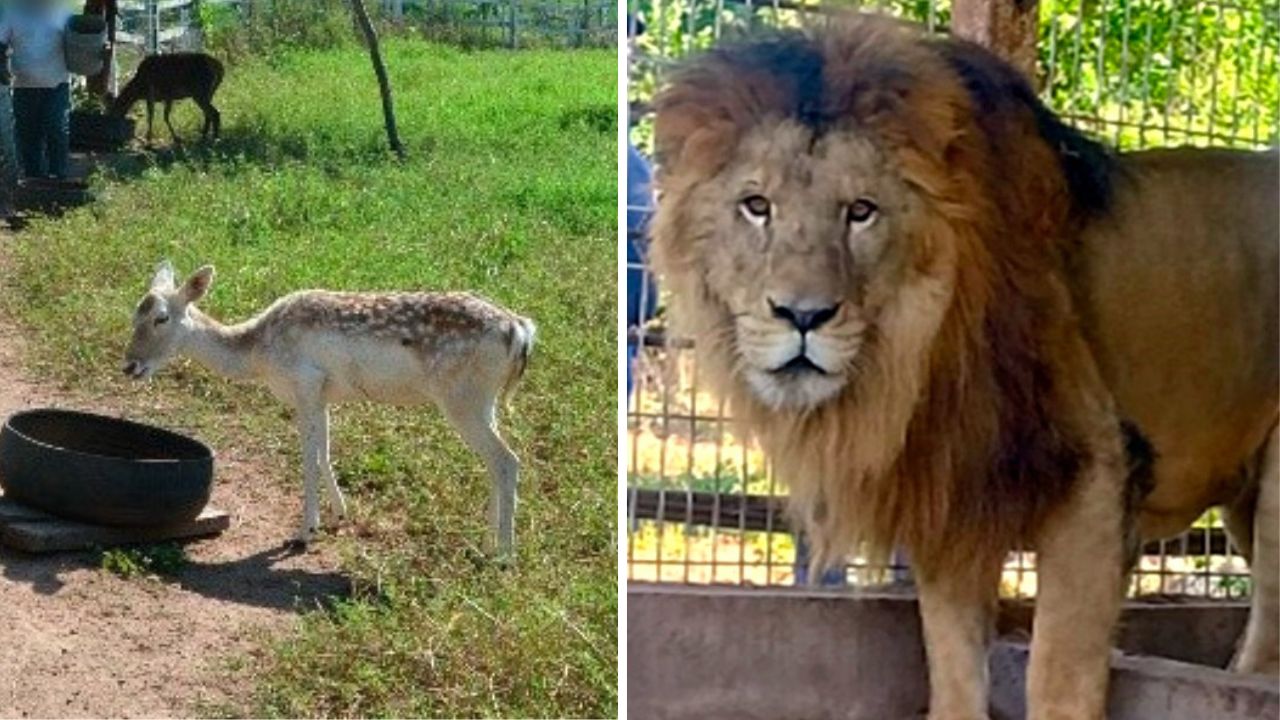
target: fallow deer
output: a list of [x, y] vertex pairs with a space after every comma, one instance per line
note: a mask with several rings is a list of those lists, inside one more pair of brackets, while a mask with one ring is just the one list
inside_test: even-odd
[[177, 100], [190, 98], [200, 107], [204, 115], [201, 137], [219, 137], [221, 124], [220, 113], [211, 101], [224, 76], [224, 65], [212, 56], [202, 53], [173, 53], [147, 56], [143, 59], [132, 77], [111, 105], [110, 114], [123, 118], [139, 100], [145, 100], [147, 111], [147, 142], [151, 141], [153, 134], [154, 107], [156, 102], [164, 102], [164, 120], [175, 142], [181, 142], [171, 123], [172, 104]]
[[330, 506], [340, 520], [346, 517], [346, 504], [329, 461], [329, 404], [345, 401], [366, 401], [404, 405], [435, 403], [468, 446], [484, 460], [491, 478], [490, 517], [501, 555], [509, 558], [514, 548], [514, 520], [519, 462], [496, 429], [496, 406], [512, 392], [524, 373], [535, 334], [534, 322], [469, 293], [353, 293], [312, 290], [296, 292], [280, 298], [252, 319], [228, 327], [200, 311], [196, 305], [208, 292], [215, 273], [211, 265], [199, 268], [178, 287], [171, 264], [161, 264], [134, 313], [132, 338], [125, 353], [124, 373], [135, 379], [148, 379], [175, 356], [188, 356], [226, 377], [259, 381], [294, 410], [301, 437], [304, 481], [303, 519], [295, 540], [306, 544], [319, 529], [319, 483], [324, 479]]

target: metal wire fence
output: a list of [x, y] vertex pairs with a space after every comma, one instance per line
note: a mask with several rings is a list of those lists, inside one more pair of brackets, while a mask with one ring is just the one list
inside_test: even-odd
[[509, 47], [613, 47], [617, 41], [617, 3], [606, 0], [381, 0], [383, 17], [396, 22], [416, 24], [427, 37], [464, 42], [475, 45]]
[[[1178, 0], [1043, 0], [1040, 11], [1037, 78], [1046, 102], [1070, 121], [1124, 149], [1192, 144], [1255, 148], [1277, 144], [1277, 109], [1280, 96], [1280, 5], [1274, 2], [1182, 2]], [[692, 342], [666, 335], [660, 304], [656, 318], [630, 328], [628, 341], [634, 355], [628, 404], [628, 573], [631, 580], [750, 585], [786, 585], [806, 582], [804, 547], [781, 513], [786, 495], [761, 451], [738, 435], [725, 407], [707, 392]], [[797, 25], [819, 5], [789, 0], [643, 0], [631, 9], [644, 18], [645, 32], [631, 41], [629, 92], [633, 140], [643, 153], [649, 141], [647, 104], [666, 69], [684, 55], [757, 27]], [[1249, 594], [1247, 566], [1225, 534], [1218, 512], [1212, 510], [1179, 538], [1147, 545], [1132, 580], [1131, 594], [1239, 598]], [[949, 0], [907, 0], [865, 4], [871, 9], [914, 20], [946, 33], [952, 12]], [[906, 567], [869, 568], [861, 558], [850, 558], [845, 568], [820, 579], [823, 583], [877, 584], [908, 579]], [[1010, 553], [1000, 587], [1003, 597], [1027, 597], [1035, 595], [1034, 553]], [[645, 273], [642, 234], [630, 238], [640, 252], [628, 264], [629, 284], [641, 295], [654, 291], [648, 283], [634, 281]]]
[[238, 0], [123, 0], [119, 3], [120, 15], [120, 25], [116, 39], [119, 44], [132, 47], [144, 54], [179, 51], [196, 50], [201, 46], [200, 27], [200, 4], [239, 6]]

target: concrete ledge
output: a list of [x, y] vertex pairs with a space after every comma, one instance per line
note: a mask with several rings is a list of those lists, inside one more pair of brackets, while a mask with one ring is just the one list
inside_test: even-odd
[[[628, 712], [636, 717], [661, 719], [692, 718], [891, 720], [920, 717], [927, 708], [927, 675], [915, 599], [900, 595], [852, 595], [847, 592], [630, 584], [628, 591]], [[1212, 668], [1148, 657], [1117, 656], [1113, 664], [1111, 720], [1255, 720], [1280, 718], [1280, 689], [1274, 679], [1236, 675]], [[1221, 655], [1223, 641], [1229, 649], [1240, 610], [1228, 604], [1132, 604], [1126, 611], [1125, 647], [1179, 647], [1182, 638], [1197, 638], [1198, 652]], [[1026, 647], [1001, 642], [991, 652], [993, 708], [1002, 720], [1023, 719]], [[1004, 613], [1001, 625], [1018, 627], [1017, 613]]]
[[[1119, 656], [1113, 658], [1108, 716], [1114, 720], [1274, 720], [1280, 717], [1280, 687], [1275, 679], [1256, 675], [1239, 675], [1222, 670], [1159, 658]], [[992, 706], [1001, 718], [1021, 719], [1026, 715], [1024, 688], [1029, 650], [1024, 644], [997, 643], [991, 654]]]
[[684, 718], [758, 720], [806, 719], [889, 720], [915, 716], [927, 708], [927, 682], [916, 603], [900, 597], [860, 598], [853, 602], [846, 594], [800, 593], [782, 590], [718, 589], [631, 585], [628, 592], [627, 706], [628, 716], [656, 720]]
[[159, 526], [110, 526], [90, 524], [55, 516], [0, 496], [0, 544], [30, 553], [42, 553], [85, 550], [101, 547], [191, 539], [218, 534], [230, 527], [230, 516], [227, 512], [210, 507], [204, 508], [198, 517], [189, 521]]
[[[1240, 601], [1177, 600], [1141, 600], [1127, 602], [1113, 644], [1126, 654], [1152, 656], [1212, 667], [1225, 668], [1229, 663], [1248, 618], [1248, 604]], [[1034, 607], [1029, 601], [1011, 601], [1001, 603], [998, 631], [1000, 636], [1031, 634]]]

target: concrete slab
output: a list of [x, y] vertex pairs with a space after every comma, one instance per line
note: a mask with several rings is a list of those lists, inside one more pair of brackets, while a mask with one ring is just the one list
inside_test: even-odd
[[38, 553], [79, 550], [111, 546], [179, 540], [218, 534], [230, 527], [230, 514], [216, 508], [206, 507], [196, 519], [188, 522], [162, 526], [128, 527], [104, 526], [63, 519], [0, 496], [0, 543], [25, 552]]
[[[1113, 658], [1108, 715], [1112, 720], [1275, 720], [1280, 717], [1280, 685], [1275, 678], [1255, 675], [1240, 675], [1222, 670], [1159, 658], [1118, 656]], [[997, 643], [991, 654], [992, 707], [1001, 718], [1022, 719], [1026, 714], [1024, 689], [1029, 652], [1025, 644]]]
[[[1154, 600], [1135, 600], [1127, 603], [1114, 640], [1115, 646], [1127, 654], [1158, 657], [1211, 667], [1226, 668], [1247, 623], [1249, 607], [1245, 601], [1226, 602], [1181, 598]], [[998, 626], [999, 636], [1029, 636], [1033, 618], [1033, 604], [1027, 601], [1002, 602]]]
[[632, 584], [628, 591], [627, 707], [629, 717], [663, 720], [682, 718], [761, 720], [799, 719], [884, 720], [913, 717], [927, 709], [927, 683], [918, 616], [914, 600], [900, 597], [865, 597], [853, 602], [845, 594], [745, 588], [697, 588]]
[[[916, 603], [912, 597], [828, 591], [679, 586], [632, 583], [628, 589], [628, 710], [633, 716], [648, 718], [789, 718], [857, 720], [895, 720], [921, 717], [927, 708], [927, 676]], [[1273, 678], [1234, 675], [1221, 670], [1151, 657], [1120, 657], [1113, 664], [1111, 720], [1256, 720], [1280, 718], [1280, 687]], [[1138, 604], [1126, 608], [1125, 646], [1178, 648], [1180, 638], [1197, 638], [1198, 651], [1217, 658], [1235, 642], [1226, 632], [1240, 619], [1240, 606], [1211, 604]], [[993, 709], [1001, 720], [1023, 720], [1026, 648], [1001, 642], [992, 651]], [[1017, 618], [1002, 618], [1002, 626], [1018, 626]]]

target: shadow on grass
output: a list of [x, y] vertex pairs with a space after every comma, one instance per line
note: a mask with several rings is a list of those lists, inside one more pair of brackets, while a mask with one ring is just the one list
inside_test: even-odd
[[[335, 572], [276, 567], [278, 563], [298, 552], [285, 544], [231, 561], [209, 563], [189, 561], [178, 571], [162, 578], [164, 582], [208, 598], [252, 606], [299, 612], [328, 607], [335, 601], [352, 595], [352, 582], [346, 575]], [[0, 549], [4, 577], [12, 582], [26, 584], [41, 595], [54, 595], [64, 587], [63, 574], [89, 568], [101, 572], [100, 553], [85, 552], [50, 555], [33, 555], [7, 549]]]
[[[295, 163], [309, 163], [325, 169], [337, 169], [354, 166], [371, 166], [395, 161], [394, 155], [380, 142], [370, 140], [342, 148], [324, 147], [322, 139], [299, 133], [268, 133], [252, 128], [236, 126], [225, 130], [219, 138], [206, 140], [196, 135], [183, 137], [175, 143], [167, 132], [158, 132], [153, 143], [138, 138], [127, 149], [109, 153], [95, 153], [88, 156], [91, 167], [115, 180], [126, 180], [137, 177], [154, 168], [167, 169], [176, 165], [185, 165], [200, 168], [244, 166], [273, 167]], [[430, 152], [429, 142], [415, 150], [419, 153]]]
[[[228, 130], [217, 140], [205, 140], [196, 135], [175, 143], [167, 133], [158, 133], [153, 143], [137, 138], [127, 148], [117, 151], [87, 151], [72, 158], [72, 179], [68, 182], [24, 182], [19, 188], [15, 204], [22, 213], [58, 217], [68, 210], [93, 203], [96, 192], [83, 181], [96, 172], [114, 181], [128, 182], [153, 169], [165, 170], [181, 165], [207, 170], [218, 168], [250, 167], [273, 168], [296, 163], [307, 163], [333, 174], [356, 166], [371, 167], [396, 161], [394, 154], [377, 142], [370, 141], [338, 149], [324, 146], [323, 139], [295, 133], [271, 134], [237, 126]], [[428, 154], [434, 144], [429, 140], [411, 151], [418, 155]], [[26, 224], [24, 216], [9, 219], [10, 229], [19, 230]]]

